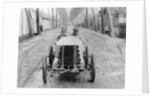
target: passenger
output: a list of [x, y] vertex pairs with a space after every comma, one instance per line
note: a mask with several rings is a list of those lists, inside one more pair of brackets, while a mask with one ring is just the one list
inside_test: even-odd
[[[83, 45], [86, 45], [85, 42], [84, 42], [79, 34], [79, 28], [75, 27], [73, 30], [72, 36], [75, 37], [76, 37], [82, 41]], [[76, 66], [80, 67], [78, 68], [81, 69], [83, 70], [84, 68], [84, 61], [82, 57], [81, 60], [81, 64]], [[81, 51], [80, 52], [80, 56], [83, 57], [83, 55]], [[84, 49], [80, 47], [80, 50]]]
[[82, 41], [84, 45], [85, 43], [79, 34], [79, 28], [75, 27], [73, 30], [72, 36], [76, 37]]
[[62, 27], [61, 30], [61, 34], [57, 37], [57, 41], [63, 37], [68, 36], [66, 35], [67, 31], [67, 27]]
[[78, 28], [74, 28], [73, 31], [72, 36], [78, 37], [79, 35], [79, 29]]

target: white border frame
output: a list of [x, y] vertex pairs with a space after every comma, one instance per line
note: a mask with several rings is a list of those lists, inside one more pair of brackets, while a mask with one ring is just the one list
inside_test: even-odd
[[[34, 2], [5, 3], [5, 10], [4, 25], [4, 29], [3, 56], [2, 75], [1, 92], [4, 93], [13, 93], [42, 94], [93, 94], [116, 95], [125, 94], [123, 95], [130, 94], [141, 94], [142, 92], [142, 68], [143, 60], [142, 62], [143, 54], [143, 47], [142, 49], [143, 43], [143, 14], [144, 2], [143, 0], [131, 1], [116, 1], [112, 0], [114, 1], [104, 1], [94, 2], [90, 1], [86, 2], [87, 1], [81, 2], [38, 2], [32, 3]], [[64, 89], [57, 89], [49, 88], [51, 89], [33, 88], [35, 89], [29, 88], [17, 88], [17, 74], [18, 46], [19, 18], [19, 14], [20, 8], [28, 7], [32, 7], [37, 8], [35, 7], [47, 8], [48, 6], [55, 7], [107, 7], [121, 7], [119, 6], [127, 7], [127, 24], [126, 55], [126, 60], [125, 85], [125, 89]], [[17, 33], [12, 33], [12, 32], [16, 32]], [[11, 51], [9, 50], [12, 49]]]

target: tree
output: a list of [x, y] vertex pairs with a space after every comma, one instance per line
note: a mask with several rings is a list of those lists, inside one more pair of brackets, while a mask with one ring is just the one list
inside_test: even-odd
[[37, 8], [36, 11], [36, 24], [37, 30], [37, 34], [40, 34], [41, 33], [40, 29], [40, 25], [39, 14], [39, 8]]
[[108, 14], [108, 18], [110, 26], [110, 32], [109, 36], [114, 36], [114, 33], [113, 22], [110, 12], [110, 9], [108, 8], [106, 8]]
[[54, 30], [54, 23], [55, 25], [54, 20], [54, 8], [52, 8], [52, 27]]
[[48, 9], [49, 20], [49, 24], [51, 30], [51, 23], [50, 12], [49, 8]]
[[31, 14], [29, 10], [29, 9], [26, 8], [25, 11], [27, 18], [28, 27], [29, 31], [29, 37], [33, 37], [34, 36], [32, 28], [31, 18]]
[[93, 24], [94, 30], [98, 31], [97, 30], [96, 20], [96, 16], [93, 8], [90, 10], [92, 10], [93, 16]]
[[59, 8], [58, 12], [59, 10], [59, 17], [61, 24], [62, 25], [66, 25], [68, 22], [68, 17], [67, 12], [65, 8]]
[[58, 26], [58, 9], [56, 7], [56, 29]]
[[89, 28], [89, 22], [88, 17], [89, 19], [88, 14], [88, 8], [85, 8], [86, 12], [85, 23], [86, 23], [86, 27]]
[[103, 35], [105, 31], [104, 30], [104, 8], [101, 8], [101, 29]]
[[97, 19], [96, 17], [97, 21], [97, 30], [100, 30], [100, 8], [97, 14]]
[[79, 16], [79, 15], [83, 10], [83, 8], [72, 8], [72, 9], [69, 16], [70, 16], [70, 21], [72, 21]]
[[23, 26], [24, 28], [23, 24], [24, 20], [23, 22], [24, 18], [23, 20], [23, 13], [24, 9], [22, 7], [20, 17], [20, 25], [21, 23], [20, 28], [20, 33], [22, 37], [23, 33]]

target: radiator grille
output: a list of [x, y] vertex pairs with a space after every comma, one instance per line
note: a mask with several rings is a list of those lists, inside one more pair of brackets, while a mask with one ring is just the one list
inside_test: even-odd
[[59, 59], [59, 64], [63, 65], [65, 66], [63, 67], [69, 69], [67, 68], [71, 69], [74, 68], [74, 64], [79, 64], [80, 63], [79, 52], [78, 46], [63, 46], [60, 48]]

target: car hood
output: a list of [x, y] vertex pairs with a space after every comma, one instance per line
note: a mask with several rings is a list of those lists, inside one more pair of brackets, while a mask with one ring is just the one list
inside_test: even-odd
[[71, 36], [67, 36], [69, 37], [64, 37], [59, 40], [56, 44], [57, 45], [63, 46], [66, 45], [72, 45], [75, 46], [73, 45], [82, 46], [83, 45], [82, 41], [77, 37]]

